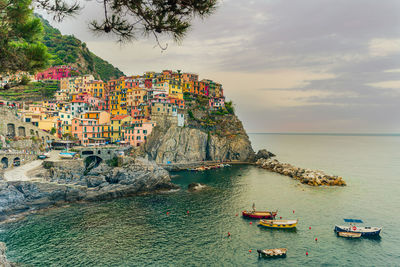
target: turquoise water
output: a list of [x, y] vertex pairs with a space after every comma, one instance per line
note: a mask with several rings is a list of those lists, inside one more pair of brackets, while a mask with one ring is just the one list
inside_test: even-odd
[[[8, 256], [13, 261], [24, 263], [28, 266], [247, 266], [255, 265], [302, 266], [400, 266], [400, 194], [400, 136], [286, 135], [251, 134], [254, 149], [266, 148], [277, 154], [279, 159], [302, 167], [322, 169], [329, 173], [343, 176], [349, 185], [343, 188], [331, 187], [314, 188], [302, 185], [289, 178], [250, 166], [237, 166], [227, 169], [198, 173], [182, 172], [172, 180], [185, 189], [190, 182], [200, 182], [209, 185], [212, 189], [196, 193], [190, 193], [185, 190], [157, 195], [150, 195], [89, 204], [78, 204], [29, 216], [25, 221], [0, 226], [0, 241], [6, 242], [9, 247]], [[279, 217], [299, 219], [297, 231], [290, 231], [263, 229], [240, 217], [240, 211], [251, 207], [255, 201], [257, 208], [279, 209]], [[333, 231], [334, 224], [342, 224], [342, 218], [362, 218], [368, 225], [384, 227], [380, 239], [369, 239], [351, 240], [336, 237]], [[258, 259], [255, 249], [288, 247], [288, 258], [270, 260]], [[226, 237], [229, 230], [231, 237]]]

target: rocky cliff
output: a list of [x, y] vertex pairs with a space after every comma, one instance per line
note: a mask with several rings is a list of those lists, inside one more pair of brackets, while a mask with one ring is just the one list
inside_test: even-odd
[[115, 167], [109, 166], [103, 163], [88, 172], [85, 168], [83, 161], [57, 162], [47, 162], [44, 167], [32, 174], [34, 179], [31, 181], [22, 181], [14, 182], [0, 181], [0, 220], [5, 219], [7, 215], [36, 209], [45, 208], [54, 205], [67, 202], [86, 201], [92, 201], [122, 197], [160, 190], [174, 189], [178, 187], [170, 183], [170, 177], [168, 172], [154, 163], [144, 159], [138, 158], [125, 157], [119, 161], [119, 166]]
[[154, 129], [143, 149], [143, 153], [147, 155], [150, 159], [162, 164], [169, 162], [174, 163], [193, 163], [205, 161], [231, 161], [250, 162], [254, 160], [255, 154], [253, 150], [248, 136], [245, 131], [241, 122], [235, 115], [227, 114], [223, 116], [215, 116], [213, 119], [214, 125], [211, 127], [193, 120], [187, 120], [184, 127], [179, 127], [175, 125], [162, 122]]

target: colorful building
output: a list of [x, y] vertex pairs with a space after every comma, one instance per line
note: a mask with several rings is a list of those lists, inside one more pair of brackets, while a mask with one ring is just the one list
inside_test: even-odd
[[61, 80], [61, 79], [70, 77], [73, 72], [77, 73], [79, 71], [69, 66], [53, 66], [55, 67], [51, 67], [44, 71], [40, 72], [39, 72], [35, 75], [35, 79], [38, 80]]
[[122, 133], [122, 128], [130, 126], [132, 123], [132, 117], [127, 115], [118, 115], [112, 118], [111, 119], [111, 130], [110, 128], [111, 136], [111, 141], [114, 142], [121, 141]]

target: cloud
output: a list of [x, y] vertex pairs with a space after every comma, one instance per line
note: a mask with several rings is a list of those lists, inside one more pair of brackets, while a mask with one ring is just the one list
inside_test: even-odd
[[400, 72], [400, 68], [398, 69], [392, 69], [386, 70], [383, 72], [390, 73], [396, 73]]
[[369, 43], [369, 54], [374, 57], [380, 57], [387, 56], [398, 53], [400, 52], [400, 39], [386, 39], [378, 38], [376, 39], [372, 39]]
[[367, 85], [374, 87], [380, 88], [391, 89], [400, 89], [400, 80], [391, 80], [389, 81], [385, 81], [373, 83], [368, 83]]
[[85, 12], [75, 20], [70, 20], [58, 25], [63, 33], [74, 34], [87, 43], [89, 48], [121, 69], [127, 74], [141, 73], [148, 70], [179, 69], [198, 73], [201, 78], [210, 78], [223, 84], [225, 94], [236, 103], [236, 109], [245, 126], [252, 131], [294, 131], [303, 129], [319, 131], [368, 131], [373, 132], [384, 131], [391, 132], [400, 131], [400, 116], [386, 116], [398, 112], [400, 82], [398, 75], [400, 71], [400, 1], [396, 0], [328, 0], [282, 1], [251, 0], [245, 3], [241, 0], [222, 0], [215, 14], [203, 20], [197, 19], [181, 44], [177, 44], [166, 38], [162, 38], [162, 42], [168, 42], [168, 50], [162, 53], [160, 49], [154, 48], [155, 42], [152, 38], [132, 42], [121, 47], [109, 38], [96, 38], [86, 28], [88, 20], [100, 15], [98, 3], [89, 1]]

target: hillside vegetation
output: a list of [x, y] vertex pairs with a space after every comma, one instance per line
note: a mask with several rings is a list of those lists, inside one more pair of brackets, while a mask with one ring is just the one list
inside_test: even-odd
[[117, 78], [124, 75], [124, 73], [106, 61], [95, 55], [87, 48], [86, 44], [75, 37], [71, 35], [62, 35], [59, 30], [51, 26], [48, 21], [37, 15], [42, 21], [44, 32], [43, 42], [47, 47], [49, 52], [52, 56], [51, 65], [70, 65], [78, 69], [81, 74], [93, 74], [95, 78], [107, 81], [113, 78]]
[[54, 97], [54, 93], [59, 89], [59, 81], [41, 81], [37, 82], [32, 82], [26, 85], [21, 85], [13, 87], [7, 90], [0, 90], [0, 98], [9, 100], [14, 101], [38, 101], [46, 99], [51, 99]]

